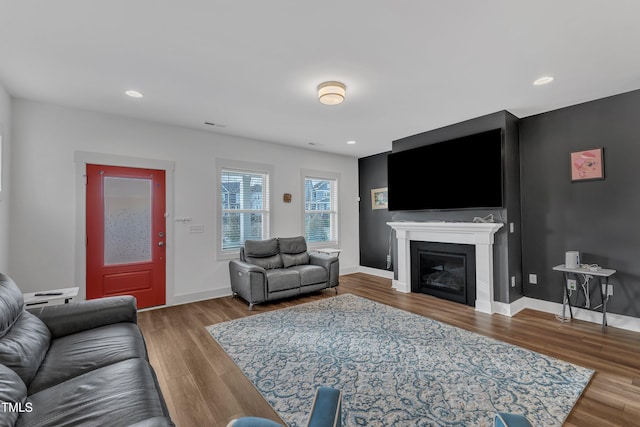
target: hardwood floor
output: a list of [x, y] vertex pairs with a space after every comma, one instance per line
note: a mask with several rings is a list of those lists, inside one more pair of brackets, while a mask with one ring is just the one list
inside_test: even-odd
[[[526, 348], [595, 370], [593, 378], [566, 421], [565, 426], [640, 426], [640, 334], [610, 327], [604, 334], [599, 324], [575, 320], [569, 323], [562, 323], [556, 320], [554, 315], [527, 309], [512, 317], [479, 313], [472, 308], [420, 294], [403, 294], [392, 289], [390, 280], [359, 273], [341, 276], [340, 293], [351, 293]], [[139, 323], [148, 346], [150, 360], [155, 369], [173, 420], [180, 427], [224, 426], [232, 418], [245, 415], [266, 417], [281, 422], [277, 415], [205, 329], [207, 325], [333, 296], [334, 290], [327, 290], [320, 293], [270, 304], [256, 305], [251, 313], [243, 299], [227, 297], [154, 310], [139, 312]]]

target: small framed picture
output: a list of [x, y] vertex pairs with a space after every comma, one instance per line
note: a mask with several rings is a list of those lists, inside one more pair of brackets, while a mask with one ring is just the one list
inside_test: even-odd
[[371, 189], [371, 201], [373, 210], [378, 209], [388, 209], [388, 187], [379, 188]]
[[571, 182], [593, 180], [599, 180], [604, 179], [604, 163], [603, 148], [597, 148], [582, 151], [572, 152], [570, 156], [571, 164]]

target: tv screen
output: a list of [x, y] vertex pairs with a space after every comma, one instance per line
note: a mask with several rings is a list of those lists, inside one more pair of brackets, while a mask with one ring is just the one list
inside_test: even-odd
[[485, 208], [499, 208], [503, 206], [503, 149], [501, 128], [490, 131], [389, 154], [388, 159], [388, 210], [435, 210]]

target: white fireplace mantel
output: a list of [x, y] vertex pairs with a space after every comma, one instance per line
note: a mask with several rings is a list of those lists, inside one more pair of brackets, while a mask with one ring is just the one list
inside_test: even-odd
[[475, 245], [476, 283], [476, 296], [475, 307], [477, 311], [491, 314], [495, 311], [493, 307], [494, 300], [493, 275], [493, 254], [494, 234], [504, 225], [500, 223], [441, 222], [440, 222], [418, 222], [402, 221], [386, 223], [395, 230], [398, 245], [398, 279], [393, 281], [393, 287], [400, 292], [411, 293], [411, 276], [410, 241], [417, 241], [465, 244]]

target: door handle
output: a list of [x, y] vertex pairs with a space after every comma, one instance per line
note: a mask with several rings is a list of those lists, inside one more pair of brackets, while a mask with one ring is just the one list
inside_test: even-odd
[[158, 242], [158, 246], [163, 247], [164, 246], [164, 242], [163, 241], [159, 241], [161, 242]]

